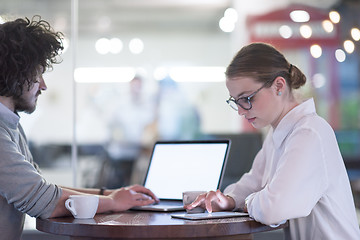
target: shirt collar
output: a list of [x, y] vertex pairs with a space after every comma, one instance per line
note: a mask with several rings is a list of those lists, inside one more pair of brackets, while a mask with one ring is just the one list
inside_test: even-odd
[[315, 104], [313, 98], [312, 98], [305, 101], [294, 108], [287, 113], [279, 123], [275, 130], [274, 130], [272, 138], [276, 148], [279, 148], [286, 137], [294, 126], [303, 116], [311, 114], [316, 113]]
[[0, 120], [10, 127], [16, 129], [18, 126], [20, 119], [19, 115], [13, 112], [8, 108], [0, 102]]

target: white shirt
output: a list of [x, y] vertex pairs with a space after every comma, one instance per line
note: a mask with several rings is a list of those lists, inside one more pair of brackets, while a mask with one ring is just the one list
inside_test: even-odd
[[244, 208], [246, 199], [249, 215], [255, 220], [268, 225], [276, 224], [289, 220], [289, 227], [284, 230], [286, 239], [319, 240], [326, 239], [343, 240], [360, 239], [360, 232], [357, 220], [353, 198], [347, 173], [332, 129], [327, 122], [316, 114], [314, 100], [310, 99], [291, 110], [280, 122], [275, 130], [271, 129], [265, 140], [262, 148], [256, 156], [251, 170], [247, 173], [236, 183], [230, 185], [225, 189], [224, 193], [234, 198], [237, 208]]

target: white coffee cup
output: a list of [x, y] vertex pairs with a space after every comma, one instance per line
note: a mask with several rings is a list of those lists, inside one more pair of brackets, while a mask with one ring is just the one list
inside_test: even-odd
[[72, 214], [75, 218], [83, 219], [87, 219], [92, 218], [95, 216], [98, 206], [99, 200], [99, 196], [95, 195], [70, 195], [68, 199], [65, 202], [65, 206]]
[[[189, 204], [193, 202], [200, 194], [206, 193], [206, 191], [186, 191], [184, 192], [183, 193], [183, 204], [184, 206]], [[200, 207], [196, 207], [190, 210], [186, 209], [187, 213], [202, 213], [206, 210]]]

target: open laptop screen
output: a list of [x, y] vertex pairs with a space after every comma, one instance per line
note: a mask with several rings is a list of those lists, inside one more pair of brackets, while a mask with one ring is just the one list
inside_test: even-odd
[[207, 191], [215, 190], [220, 186], [220, 182], [227, 157], [227, 153], [229, 146], [229, 140], [221, 140], [219, 141], [193, 141], [161, 142], [155, 143], [147, 174], [145, 178], [144, 186], [152, 190], [158, 198], [163, 199], [178, 200], [182, 199], [182, 191], [201, 190]]

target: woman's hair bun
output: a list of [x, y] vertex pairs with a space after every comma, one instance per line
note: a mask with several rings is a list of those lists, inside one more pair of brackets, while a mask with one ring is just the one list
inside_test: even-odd
[[296, 66], [291, 64], [290, 67], [289, 71], [290, 75], [291, 86], [293, 89], [297, 89], [304, 85], [306, 82], [306, 76], [302, 73], [303, 72], [296, 67]]

